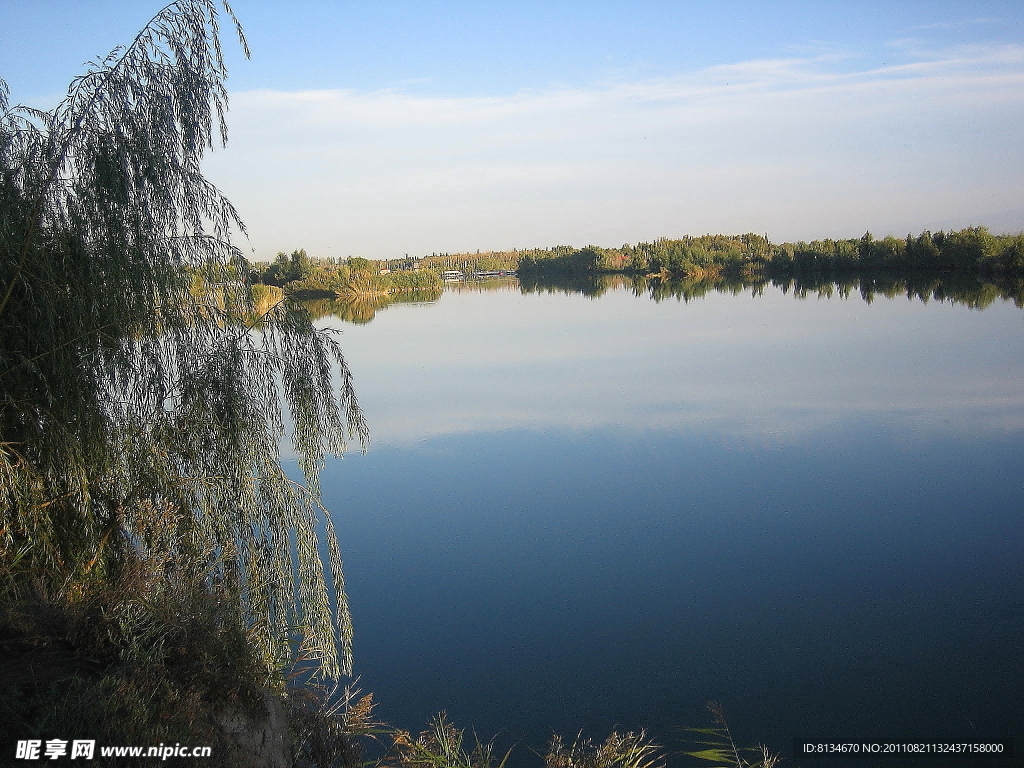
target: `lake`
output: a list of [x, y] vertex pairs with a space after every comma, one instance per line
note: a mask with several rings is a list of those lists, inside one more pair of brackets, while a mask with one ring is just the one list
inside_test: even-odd
[[[553, 732], [603, 739], [612, 728], [645, 728], [672, 749], [685, 748], [684, 728], [711, 726], [705, 702], [719, 701], [742, 745], [763, 742], [790, 758], [793, 739], [979, 741], [1020, 736], [1024, 717], [1024, 478], [1024, 311], [1001, 299], [982, 310], [947, 302], [859, 296], [802, 297], [771, 287], [656, 301], [621, 282], [596, 298], [557, 289], [524, 293], [514, 280], [485, 286], [455, 285], [434, 302], [391, 305], [360, 325], [326, 317], [319, 324], [343, 329], [341, 340], [374, 438], [369, 452], [329, 463], [322, 478], [324, 500], [339, 529], [355, 626], [355, 666], [361, 689], [374, 692], [380, 718], [415, 733], [441, 709], [458, 725], [517, 747], [515, 764], [529, 764]], [[800, 759], [790, 765], [830, 765], [835, 761]]]

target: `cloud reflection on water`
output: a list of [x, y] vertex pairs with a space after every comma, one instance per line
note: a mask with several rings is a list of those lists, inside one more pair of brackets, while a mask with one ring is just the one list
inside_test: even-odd
[[1024, 428], [1024, 337], [1020, 310], [1003, 301], [979, 312], [965, 306], [879, 298], [869, 305], [859, 297], [799, 300], [769, 286], [761, 296], [713, 293], [692, 302], [654, 301], [616, 290], [595, 299], [580, 295], [522, 294], [517, 290], [447, 292], [435, 305], [394, 306], [363, 327], [328, 319], [320, 322], [343, 329], [342, 343], [377, 445], [410, 445], [441, 435], [521, 429], [657, 428], [709, 432], [726, 441], [762, 445], [785, 444], [852, 419], [868, 417], [901, 429], [978, 433], [1018, 432]]

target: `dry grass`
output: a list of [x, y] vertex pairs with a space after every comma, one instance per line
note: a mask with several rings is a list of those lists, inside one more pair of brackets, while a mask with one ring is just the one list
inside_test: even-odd
[[664, 768], [666, 758], [660, 747], [648, 739], [643, 730], [636, 732], [624, 732], [613, 731], [603, 743], [597, 744], [578, 735], [571, 745], [565, 745], [561, 736], [553, 736], [545, 760], [545, 768]]
[[499, 757], [494, 753], [493, 742], [482, 743], [474, 732], [471, 744], [465, 737], [465, 731], [457, 728], [448, 720], [446, 714], [442, 712], [430, 724], [428, 729], [413, 738], [408, 731], [392, 730], [392, 749], [381, 763], [389, 768], [504, 768], [512, 750]]

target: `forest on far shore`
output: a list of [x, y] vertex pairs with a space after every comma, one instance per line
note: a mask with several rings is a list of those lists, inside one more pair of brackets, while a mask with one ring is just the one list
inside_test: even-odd
[[773, 244], [767, 236], [750, 233], [739, 235], [710, 234], [658, 240], [611, 248], [590, 245], [580, 248], [569, 246], [520, 250], [431, 255], [420, 262], [421, 267], [467, 271], [515, 270], [522, 274], [561, 274], [618, 273], [683, 277], [705, 273], [750, 274], [774, 274], [847, 271], [867, 269], [902, 270], [967, 270], [991, 275], [1024, 276], [1024, 234], [994, 235], [983, 225], [955, 231], [923, 232], [916, 236], [875, 238], [869, 231], [859, 238]]
[[982, 226], [960, 230], [875, 239], [868, 231], [862, 238], [774, 244], [765, 236], [754, 234], [689, 236], [610, 248], [594, 246], [429, 255], [425, 257], [378, 260], [310, 257], [303, 249], [277, 255], [275, 261], [249, 264], [257, 307], [263, 312], [287, 294], [297, 299], [320, 300], [313, 315], [333, 314], [354, 322], [369, 322], [377, 309], [398, 300], [435, 301], [444, 287], [443, 271], [457, 270], [466, 276], [515, 272], [525, 292], [556, 290], [598, 295], [620, 280], [628, 282], [633, 290], [654, 297], [694, 298], [709, 291], [758, 289], [770, 283], [795, 294], [857, 291], [869, 302], [875, 293], [961, 302], [980, 308], [1001, 297], [1024, 307], [1024, 234], [994, 235]]

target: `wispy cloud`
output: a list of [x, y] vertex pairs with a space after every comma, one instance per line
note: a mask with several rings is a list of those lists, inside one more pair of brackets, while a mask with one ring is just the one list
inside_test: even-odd
[[919, 30], [952, 29], [958, 27], [978, 25], [995, 24], [1000, 22], [1000, 19], [996, 17], [977, 17], [972, 19], [967, 19], [945, 22], [936, 22], [918, 25], [915, 25], [910, 29]]
[[427, 97], [395, 89], [364, 93], [352, 90], [243, 92], [232, 95], [233, 149], [213, 160], [210, 169], [249, 217], [257, 248], [341, 247], [371, 255], [552, 242], [613, 242], [694, 231], [754, 229], [789, 236], [811, 236], [896, 227], [895, 232], [982, 205], [1001, 210], [1024, 193], [1024, 168], [1016, 145], [1024, 118], [1024, 47], [1009, 45], [927, 49], [917, 41], [899, 41], [901, 63], [851, 71], [849, 58], [832, 53], [737, 62], [667, 77], [473, 97]]

